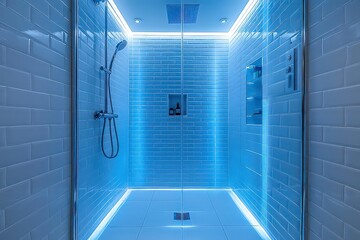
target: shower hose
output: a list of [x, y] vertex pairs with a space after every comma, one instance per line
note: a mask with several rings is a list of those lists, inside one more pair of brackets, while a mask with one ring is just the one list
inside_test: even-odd
[[[114, 118], [104, 118], [101, 141], [102, 152], [106, 158], [112, 159], [117, 157], [119, 153], [119, 141], [117, 129], [116, 124], [116, 119]], [[113, 106], [111, 88], [110, 83], [111, 77], [111, 73], [105, 73], [108, 74], [107, 83], [107, 87], [106, 91], [108, 92], [108, 96], [110, 105], [111, 114], [114, 114], [114, 110]], [[108, 122], [109, 126], [110, 144], [111, 152], [110, 154], [106, 153], [105, 148], [104, 139], [107, 122]], [[116, 149], [115, 151], [114, 144], [113, 133], [112, 128], [114, 128], [115, 139], [116, 143]]]

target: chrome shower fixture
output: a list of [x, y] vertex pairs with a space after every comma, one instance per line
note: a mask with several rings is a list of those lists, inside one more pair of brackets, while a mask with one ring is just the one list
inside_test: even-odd
[[[124, 49], [127, 45], [127, 41], [125, 40], [120, 41], [116, 46], [115, 50], [111, 59], [110, 64], [108, 64], [108, 0], [94, 0], [95, 5], [100, 5], [100, 3], [105, 3], [105, 30], [104, 28], [105, 36], [105, 41], [104, 45], [105, 51], [105, 65], [100, 67], [100, 71], [103, 71], [105, 74], [105, 103], [104, 110], [102, 110], [95, 112], [94, 117], [96, 120], [103, 119], [103, 125], [101, 137], [101, 148], [104, 156], [109, 159], [113, 159], [117, 157], [119, 153], [119, 140], [116, 123], [116, 119], [119, 117], [118, 114], [114, 113], [114, 108], [112, 99], [111, 84], [111, 79], [112, 67], [115, 59], [118, 52]], [[105, 134], [105, 130], [108, 123], [110, 142], [110, 153], [106, 152], [105, 141], [104, 142]], [[115, 135], [115, 139], [113, 139], [113, 134]]]
[[106, 66], [102, 66], [101, 65], [100, 70], [103, 71], [110, 76], [112, 72], [112, 69], [113, 63], [118, 52], [122, 50], [127, 46], [127, 41], [125, 40], [123, 40], [117, 44], [113, 55], [111, 59], [111, 61], [109, 65], [109, 68], [104, 67]]
[[127, 41], [125, 40], [123, 40], [117, 44], [116, 47], [116, 52], [123, 50], [127, 45]]
[[106, 0], [94, 0], [95, 4], [98, 5], [101, 3], [104, 3], [108, 1]]
[[[109, 64], [109, 69], [107, 69], [109, 75], [110, 74], [111, 74], [113, 63], [118, 52], [122, 50], [127, 46], [127, 41], [125, 40], [120, 41], [118, 44], [117, 44], [113, 55], [111, 59], [110, 66]], [[106, 72], [106, 70], [104, 69], [102, 70]]]
[[[112, 99], [111, 84], [111, 79], [112, 67], [115, 59], [118, 52], [124, 49], [127, 45], [127, 41], [125, 40], [120, 41], [116, 46], [113, 55], [111, 59], [110, 64], [108, 64], [107, 59], [107, 38], [106, 36], [105, 47], [105, 65], [100, 67], [101, 71], [105, 72], [105, 109], [100, 111], [95, 112], [95, 119], [100, 120], [98, 119], [103, 119], [103, 125], [101, 141], [101, 145], [102, 151], [105, 157], [111, 159], [116, 158], [119, 153], [119, 139], [116, 124], [116, 119], [119, 117], [118, 114], [114, 113], [114, 108]], [[105, 128], [107, 127], [107, 123], [108, 123], [110, 142], [110, 153], [107, 153], [106, 150], [104, 138], [105, 136]], [[107, 37], [107, 24], [105, 28]], [[113, 132], [115, 136], [114, 135], [115, 139], [113, 139]]]

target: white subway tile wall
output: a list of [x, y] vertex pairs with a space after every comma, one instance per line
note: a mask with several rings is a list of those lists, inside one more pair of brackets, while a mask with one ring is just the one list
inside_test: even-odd
[[[228, 142], [228, 125], [227, 121], [228, 113], [228, 39], [184, 39], [182, 53], [180, 38], [154, 38], [134, 38], [132, 49], [130, 69], [130, 176], [130, 186], [137, 187], [154, 187], [219, 188], [228, 186]], [[168, 94], [178, 94], [182, 92], [187, 95], [187, 115], [182, 117], [176, 116], [169, 116]], [[183, 62], [183, 80], [181, 76], [181, 66]]]
[[[79, 103], [79, 133], [78, 198], [78, 239], [87, 239], [120, 198], [128, 186], [128, 171], [129, 107], [129, 46], [118, 53], [113, 65], [111, 77], [111, 84], [112, 100], [114, 104], [114, 112], [120, 116], [116, 121], [120, 146], [119, 155], [114, 159], [108, 159], [104, 157], [101, 147], [101, 140], [103, 120], [94, 120], [94, 112], [104, 110], [105, 96], [105, 75], [99, 68], [105, 64], [105, 11], [104, 4], [96, 5], [93, 0], [79, 0], [79, 43], [78, 50], [79, 57], [78, 61], [79, 87], [78, 91]], [[125, 38], [122, 30], [111, 13], [109, 11], [108, 20], [108, 59], [109, 63], [115, 50], [116, 44]], [[107, 124], [104, 140], [105, 151], [109, 154], [110, 150], [109, 129]], [[59, 129], [50, 129], [50, 133], [56, 134], [60, 133]], [[62, 98], [56, 100], [62, 103]]]
[[132, 49], [130, 58], [130, 151], [129, 174], [130, 186], [135, 187], [181, 187], [181, 117], [168, 116], [168, 94], [177, 94], [181, 93], [181, 40], [178, 38], [163, 39], [159, 38], [134, 38], [132, 41]]
[[351, 240], [360, 239], [360, 127], [360, 50], [360, 37], [358, 33], [360, 28], [360, 0], [318, 0], [309, 2], [308, 15], [309, 22], [308, 27], [309, 52], [308, 61], [308, 92], [309, 96], [308, 123], [308, 156], [309, 168], [307, 224], [307, 236], [308, 240], [331, 239], [338, 239]]
[[58, 1], [32, 0], [21, 1], [3, 0], [0, 4], [0, 132], [0, 239], [70, 239], [70, 209], [71, 204], [70, 193], [70, 138], [71, 132], [70, 119], [71, 101], [70, 96], [71, 90], [70, 33], [70, 13], [71, 1], [65, 0]]

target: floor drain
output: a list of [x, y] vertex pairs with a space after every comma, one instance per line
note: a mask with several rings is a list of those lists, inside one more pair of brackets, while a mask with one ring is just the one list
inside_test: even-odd
[[190, 220], [190, 215], [187, 211], [187, 213], [179, 213], [175, 212], [174, 215], [174, 220]]

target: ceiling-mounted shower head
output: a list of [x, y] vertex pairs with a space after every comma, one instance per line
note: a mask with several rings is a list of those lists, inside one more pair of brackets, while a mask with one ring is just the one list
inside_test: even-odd
[[108, 0], [94, 0], [95, 4], [98, 5], [101, 3], [104, 3]]
[[123, 40], [117, 44], [116, 47], [116, 52], [123, 50], [127, 45], [127, 41], [125, 40]]

